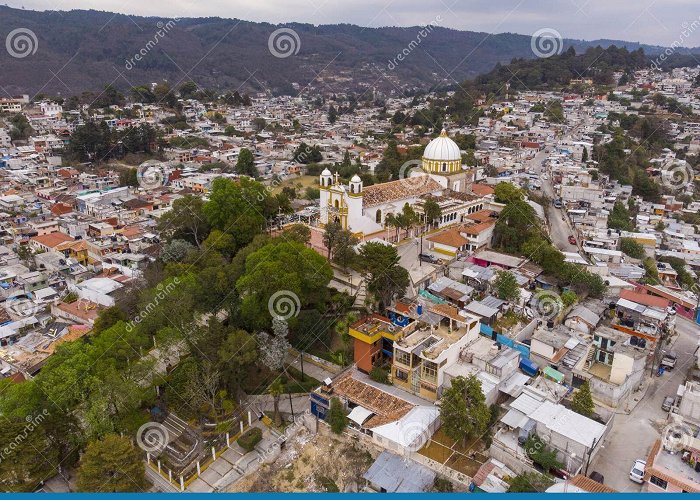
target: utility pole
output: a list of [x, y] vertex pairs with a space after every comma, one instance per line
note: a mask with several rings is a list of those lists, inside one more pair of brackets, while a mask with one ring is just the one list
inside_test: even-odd
[[303, 357], [304, 351], [300, 351], [300, 356], [301, 374], [302, 382], [303, 382], [305, 378], [304, 371]]
[[587, 476], [588, 474], [588, 470], [590, 463], [591, 457], [597, 441], [597, 438], [594, 438], [592, 444], [592, 445], [588, 452], [588, 458], [587, 456], [586, 466], [584, 474]]

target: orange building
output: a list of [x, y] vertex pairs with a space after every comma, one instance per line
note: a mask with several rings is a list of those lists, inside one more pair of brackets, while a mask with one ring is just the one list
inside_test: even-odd
[[354, 361], [358, 369], [366, 373], [370, 372], [373, 367], [380, 365], [385, 359], [393, 357], [393, 343], [398, 337], [402, 336], [411, 325], [402, 328], [392, 323], [390, 319], [378, 314], [372, 314], [352, 324], [349, 329], [349, 335], [354, 338]]

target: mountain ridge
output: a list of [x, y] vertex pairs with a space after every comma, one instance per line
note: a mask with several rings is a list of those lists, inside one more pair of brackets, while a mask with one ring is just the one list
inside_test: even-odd
[[[374, 89], [393, 93], [453, 84], [488, 72], [498, 63], [505, 64], [516, 58], [534, 58], [530, 36], [512, 33], [491, 34], [434, 26], [421, 38], [418, 34], [429, 27], [391, 27], [371, 28], [348, 24], [316, 25], [295, 22], [276, 24], [215, 17], [195, 18], [166, 18], [135, 16], [96, 10], [36, 11], [0, 6], [4, 38], [16, 30], [31, 30], [36, 40], [35, 52], [22, 57], [12, 57], [7, 50], [0, 50], [0, 85], [6, 93], [43, 93], [68, 95], [97, 90], [110, 83], [122, 89], [165, 79], [173, 83], [192, 80], [202, 87], [224, 90], [265, 91], [294, 94], [303, 88], [319, 92], [368, 91]], [[616, 45], [633, 50], [641, 47], [649, 54], [662, 52], [663, 47], [615, 40], [583, 40], [563, 39], [562, 50], [573, 46], [577, 52], [596, 45]], [[298, 37], [296, 49], [289, 57], [275, 57], [268, 46], [272, 33], [282, 28], [293, 29]], [[409, 53], [399, 61], [397, 57], [408, 49]], [[163, 36], [156, 35], [169, 27]]]

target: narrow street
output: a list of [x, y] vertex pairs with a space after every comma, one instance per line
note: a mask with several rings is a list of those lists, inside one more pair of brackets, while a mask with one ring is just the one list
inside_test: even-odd
[[[560, 250], [570, 252], [578, 252], [578, 247], [569, 243], [568, 237], [573, 233], [564, 218], [566, 216], [564, 210], [555, 208], [550, 201], [543, 209], [546, 210], [550, 228], [550, 237], [554, 245]], [[553, 201], [556, 197], [553, 188], [553, 183], [551, 175], [541, 164], [547, 158], [548, 154], [544, 149], [535, 155], [534, 158], [527, 162], [527, 170], [532, 169], [542, 183], [542, 193]], [[546, 179], [542, 176], [547, 175]]]
[[[653, 423], [663, 421], [667, 415], [661, 408], [664, 397], [668, 395], [675, 395], [679, 384], [683, 383], [687, 372], [693, 365], [695, 361], [694, 353], [698, 343], [698, 325], [681, 317], [677, 318], [676, 329], [679, 334], [675, 343], [671, 348], [678, 354], [678, 361], [675, 369], [659, 377], [653, 376], [649, 381], [650, 385], [641, 401], [639, 401], [629, 415], [623, 412], [624, 408], [619, 408], [611, 430], [603, 444], [604, 448], [598, 454], [589, 468], [589, 472], [597, 471], [604, 475], [606, 484], [622, 492], [640, 492], [644, 486], [629, 480], [629, 472], [635, 459], [646, 459], [651, 446], [660, 436], [660, 428]], [[635, 393], [631, 397], [630, 405], [634, 403]]]

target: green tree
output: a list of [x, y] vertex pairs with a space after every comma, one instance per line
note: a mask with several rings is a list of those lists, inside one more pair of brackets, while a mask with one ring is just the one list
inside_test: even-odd
[[563, 304], [565, 308], [567, 308], [577, 302], [578, 298], [577, 294], [574, 292], [570, 290], [565, 290], [561, 295], [561, 299]]
[[366, 242], [360, 250], [360, 258], [368, 290], [378, 298], [381, 311], [391, 305], [395, 296], [403, 294], [410, 283], [410, 277], [407, 271], [399, 265], [399, 257], [395, 247], [376, 242]]
[[432, 226], [442, 215], [442, 210], [438, 203], [434, 199], [430, 198], [425, 201], [423, 206], [424, 218], [425, 218], [426, 226]]
[[323, 308], [327, 295], [327, 286], [332, 277], [332, 271], [326, 259], [313, 250], [306, 247], [301, 243], [289, 241], [270, 243], [249, 255], [245, 262], [245, 272], [236, 283], [236, 288], [241, 296], [240, 312], [245, 321], [255, 329], [265, 329], [271, 325], [272, 319], [269, 302], [272, 296], [277, 293], [276, 297], [285, 296], [292, 297], [294, 312], [298, 313], [298, 308]]
[[631, 213], [625, 208], [624, 204], [618, 201], [614, 203], [613, 210], [609, 213], [607, 224], [610, 229], [618, 229], [626, 231], [634, 231], [634, 225], [631, 220]]
[[647, 257], [643, 259], [642, 264], [645, 270], [645, 275], [643, 279], [644, 283], [655, 284], [659, 284], [659, 277], [656, 262], [652, 257]]
[[250, 150], [246, 148], [241, 148], [238, 157], [236, 165], [236, 171], [241, 175], [246, 175], [253, 178], [257, 178], [259, 174], [255, 164], [254, 156]]
[[327, 257], [329, 260], [331, 259], [338, 240], [342, 231], [343, 231], [342, 226], [340, 222], [332, 221], [325, 225], [323, 236], [323, 243], [327, 250]]
[[231, 235], [237, 250], [251, 242], [256, 235], [264, 231], [267, 219], [277, 214], [277, 204], [270, 204], [271, 200], [263, 185], [247, 178], [242, 178], [237, 182], [224, 178], [218, 178], [213, 181], [208, 203], [204, 204], [203, 211], [211, 227]]
[[158, 229], [161, 236], [169, 240], [176, 239], [182, 239], [196, 245], [200, 249], [203, 242], [209, 234], [211, 228], [203, 209], [205, 203], [200, 197], [192, 195], [186, 195], [173, 202], [172, 209], [161, 216], [158, 221]]
[[137, 173], [137, 169], [132, 168], [128, 168], [120, 171], [119, 175], [120, 183], [121, 188], [125, 186], [135, 187], [139, 185]]
[[143, 492], [147, 490], [148, 484], [145, 478], [145, 466], [141, 450], [133, 446], [129, 438], [111, 434], [106, 436], [101, 440], [89, 443], [81, 459], [78, 471], [77, 488], [79, 492], [97, 492], [101, 493], [114, 492]]
[[511, 493], [543, 493], [554, 484], [554, 481], [549, 477], [543, 474], [533, 472], [531, 473], [522, 473], [511, 478], [508, 482], [510, 486], [508, 491]]
[[347, 230], [341, 230], [335, 242], [333, 253], [333, 261], [338, 264], [344, 269], [348, 268], [355, 258], [357, 254], [354, 248], [359, 242], [358, 238], [353, 235], [351, 231]]
[[494, 229], [494, 246], [499, 247], [507, 252], [516, 253], [520, 253], [524, 242], [536, 235], [541, 231], [541, 222], [534, 210], [527, 202], [520, 200], [515, 200], [508, 203], [501, 213]]
[[326, 419], [331, 428], [332, 432], [336, 434], [342, 434], [343, 430], [346, 428], [348, 419], [342, 404], [337, 397], [332, 397], [330, 403], [330, 407]]
[[571, 409], [577, 413], [587, 417], [592, 417], [595, 411], [595, 406], [592, 398], [589, 381], [585, 381], [578, 389], [572, 398]]
[[178, 239], [173, 239], [164, 245], [161, 252], [161, 259], [165, 262], [183, 262], [195, 248], [192, 244], [184, 240]]
[[459, 376], [451, 380], [451, 387], [445, 390], [440, 401], [440, 416], [443, 430], [448, 437], [466, 444], [467, 439], [479, 436], [485, 432], [488, 426], [491, 414], [482, 391], [481, 383], [473, 374], [468, 377]]
[[94, 323], [93, 333], [99, 333], [110, 328], [120, 321], [126, 321], [128, 318], [125, 312], [117, 306], [112, 306], [100, 311], [97, 318]]
[[644, 258], [645, 254], [644, 247], [639, 243], [635, 240], [631, 238], [620, 238], [620, 250], [625, 254], [631, 257], [636, 259], [640, 259]]
[[258, 358], [258, 352], [255, 337], [246, 331], [239, 329], [231, 329], [218, 350], [218, 359], [228, 388], [231, 393], [237, 393], [241, 396], [241, 387], [245, 379], [248, 368], [254, 364]]
[[180, 96], [184, 99], [192, 99], [196, 98], [196, 94], [198, 91], [198, 87], [196, 83], [192, 81], [187, 81], [180, 86], [179, 89]]
[[302, 243], [307, 244], [310, 242], [311, 234], [311, 230], [307, 225], [303, 224], [295, 224], [286, 228], [283, 234], [284, 238], [296, 241]]
[[335, 123], [337, 119], [338, 113], [336, 109], [333, 105], [330, 105], [327, 117], [330, 124], [334, 124]]
[[504, 182], [500, 182], [495, 186], [494, 191], [495, 197], [495, 201], [506, 204], [516, 201], [524, 200], [524, 194], [522, 190], [516, 186], [510, 183]]
[[282, 420], [279, 408], [279, 402], [281, 397], [284, 393], [284, 386], [282, 382], [280, 377], [276, 377], [275, 379], [269, 387], [267, 392], [273, 397], [273, 404], [274, 412], [273, 419], [276, 426], [282, 426]]
[[562, 463], [558, 461], [556, 452], [549, 449], [541, 438], [535, 434], [531, 434], [524, 446], [526, 453], [531, 460], [543, 468], [545, 472], [549, 472], [549, 470], [554, 468], [558, 469], [563, 467]]
[[589, 157], [588, 149], [585, 147], [584, 146], [582, 153], [582, 163], [586, 163], [588, 161]]
[[515, 277], [511, 272], [503, 270], [499, 270], [494, 281], [494, 287], [499, 298], [511, 302], [516, 302], [520, 297], [520, 288]]
[[[40, 482], [51, 477], [57, 472], [57, 468], [60, 461], [58, 449], [52, 441], [51, 436], [47, 435], [44, 425], [36, 418], [13, 417], [9, 419], [3, 417], [3, 424], [0, 428], [0, 441], [4, 450], [0, 464], [0, 485], [4, 492], [30, 492], [36, 489]], [[8, 396], [3, 390], [3, 398]], [[29, 412], [26, 417], [33, 417]], [[42, 419], [44, 415], [40, 414]]]

